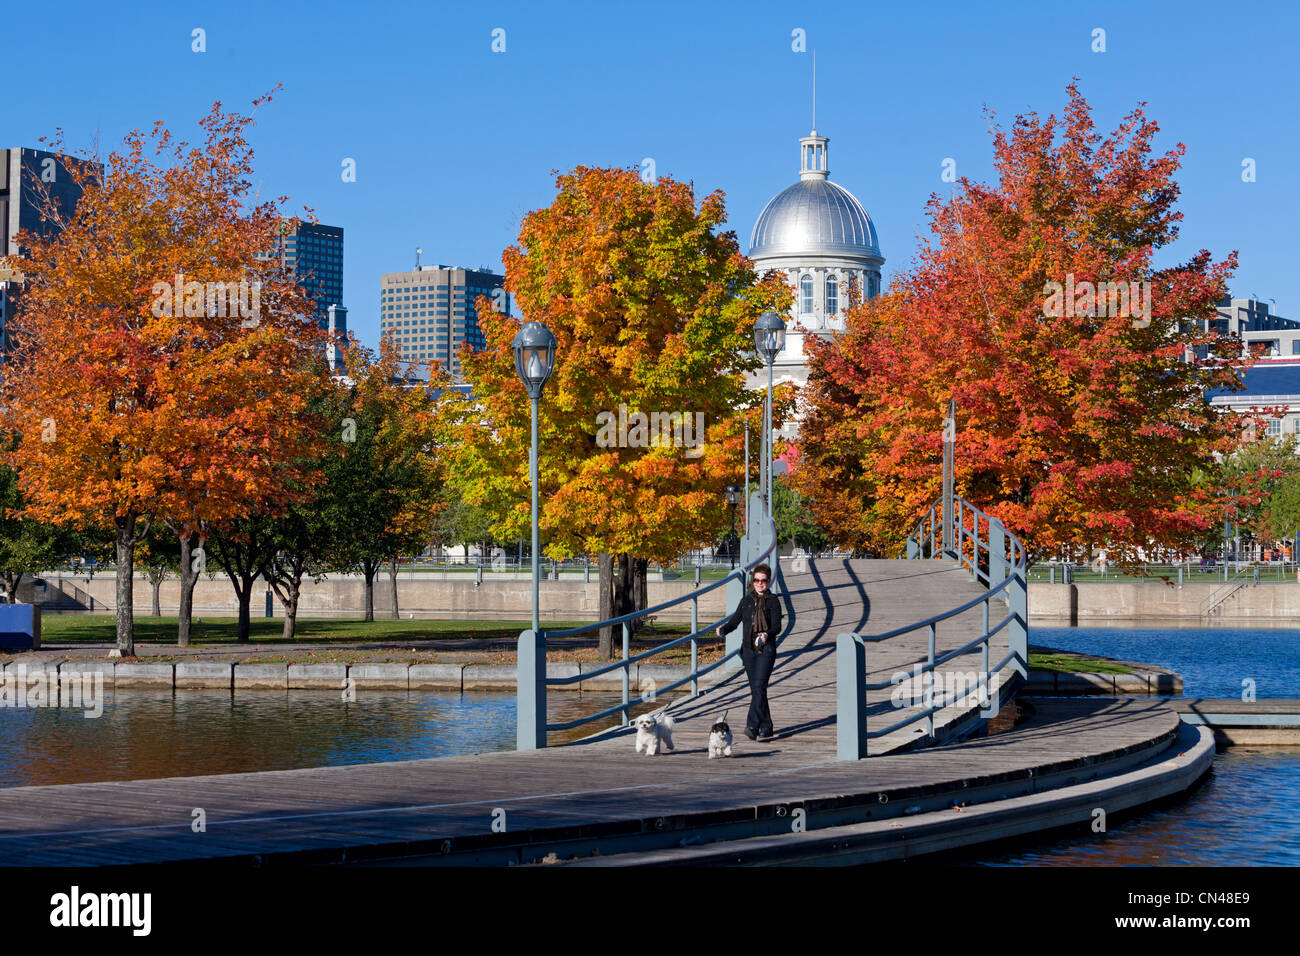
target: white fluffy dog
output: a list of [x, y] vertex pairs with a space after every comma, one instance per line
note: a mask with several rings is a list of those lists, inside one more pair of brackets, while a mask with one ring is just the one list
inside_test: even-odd
[[708, 745], [708, 758], [712, 758], [732, 755], [732, 733], [725, 719], [725, 713], [711, 727]]
[[661, 744], [669, 750], [674, 750], [671, 734], [675, 721], [662, 712], [655, 714], [644, 714], [634, 720], [636, 731], [636, 752], [640, 753], [644, 747], [647, 755], [656, 755]]

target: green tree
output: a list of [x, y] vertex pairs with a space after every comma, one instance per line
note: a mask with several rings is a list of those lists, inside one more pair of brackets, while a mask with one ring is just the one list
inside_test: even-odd
[[817, 551], [824, 547], [828, 539], [817, 524], [810, 500], [789, 484], [783, 475], [773, 480], [773, 516], [776, 527], [778, 541], [785, 541], [809, 551]]

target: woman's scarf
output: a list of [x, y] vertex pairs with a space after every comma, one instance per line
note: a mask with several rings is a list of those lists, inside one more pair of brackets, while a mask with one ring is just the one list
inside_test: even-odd
[[753, 621], [753, 627], [751, 633], [754, 635], [767, 632], [769, 627], [766, 612], [766, 594], [761, 595], [753, 591], [755, 606]]

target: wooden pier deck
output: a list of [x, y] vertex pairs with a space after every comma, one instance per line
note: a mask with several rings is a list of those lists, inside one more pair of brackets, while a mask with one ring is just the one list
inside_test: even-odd
[[[738, 733], [733, 758], [707, 760], [707, 729], [718, 714], [728, 710], [733, 729], [742, 728], [749, 692], [742, 672], [677, 708], [676, 751], [653, 757], [634, 754], [630, 732], [546, 750], [299, 770], [0, 790], [0, 863], [7, 865], [93, 865], [201, 860], [268, 864], [381, 860], [497, 864], [678, 845], [682, 841], [742, 838], [790, 829], [789, 813], [803, 809], [809, 829], [946, 809], [954, 803], [1002, 800], [1123, 770], [1165, 757], [1179, 735], [1179, 717], [1156, 700], [1044, 701], [1021, 725], [988, 737], [910, 752], [911, 730], [883, 742], [894, 753], [848, 764], [835, 761], [834, 637], [843, 629], [876, 634], [957, 605], [980, 593], [966, 574], [940, 562], [818, 561], [808, 574], [787, 577], [785, 588], [791, 619], [769, 690], [777, 737], [752, 743]], [[885, 680], [925, 654], [925, 631], [867, 655], [871, 680]], [[938, 631], [939, 651], [968, 642], [981, 622], [978, 608]], [[883, 694], [872, 696], [869, 726], [897, 720], [900, 713]], [[978, 670], [977, 655], [953, 666]], [[991, 660], [1007, 653], [1004, 635]]]

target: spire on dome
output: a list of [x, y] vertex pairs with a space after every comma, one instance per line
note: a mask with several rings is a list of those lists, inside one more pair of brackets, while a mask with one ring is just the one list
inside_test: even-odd
[[800, 139], [801, 164], [800, 171], [800, 180], [819, 179], [827, 179], [829, 175], [828, 158], [828, 137], [818, 136], [815, 127], [809, 135]]

